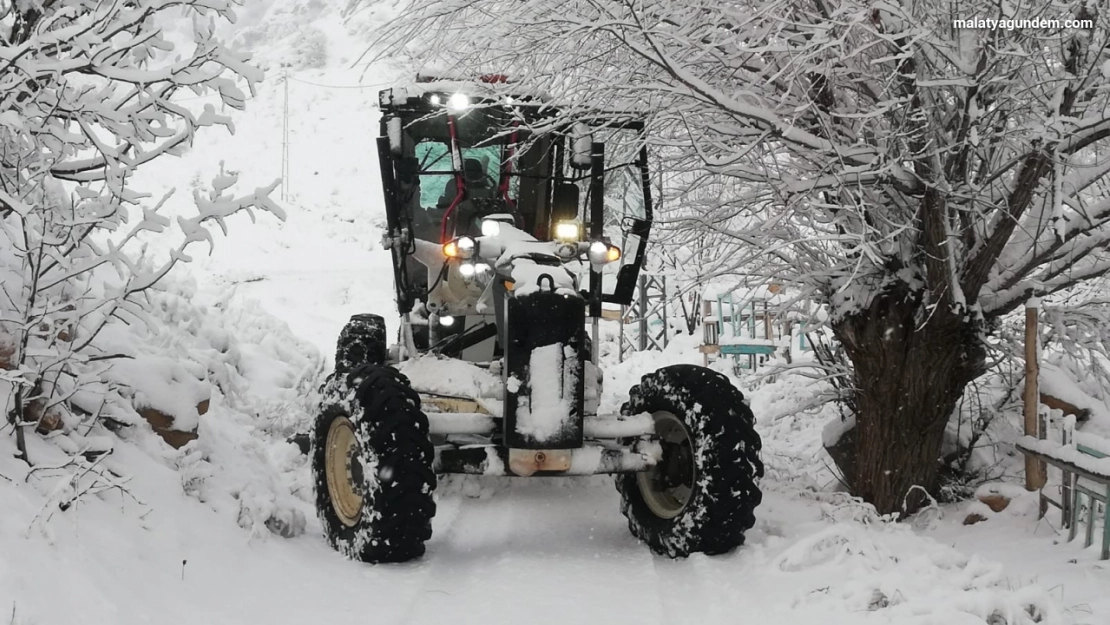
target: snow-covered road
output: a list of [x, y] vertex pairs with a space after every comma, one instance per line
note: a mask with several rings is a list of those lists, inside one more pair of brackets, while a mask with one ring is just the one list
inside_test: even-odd
[[[131, 625], [140, 623], [217, 625], [326, 623], [343, 624], [528, 623], [538, 625], [574, 623], [851, 625], [876, 622], [906, 624], [1032, 623], [1025, 615], [1030, 608], [1046, 623], [1103, 621], [1066, 620], [1056, 596], [1043, 585], [1025, 586], [999, 566], [961, 553], [900, 525], [869, 522], [861, 509], [834, 495], [788, 489], [769, 492], [747, 545], [729, 555], [671, 560], [655, 556], [629, 534], [610, 480], [603, 478], [456, 481], [440, 486], [435, 532], [424, 558], [407, 564], [370, 566], [345, 560], [326, 546], [314, 521], [305, 535], [287, 540], [271, 536], [252, 539], [225, 514], [174, 491], [177, 475], [125, 444], [113, 461], [136, 470], [133, 492], [146, 496], [152, 510], [141, 516], [126, 502], [93, 502], [69, 514], [57, 516], [44, 532], [26, 530], [23, 522], [37, 512], [32, 498], [0, 481], [6, 509], [1, 517], [0, 600], [14, 607], [17, 624]], [[12, 476], [17, 466], [4, 460], [0, 472]], [[1011, 620], [988, 622], [993, 613]]]
[[606, 485], [580, 480], [501, 484], [500, 489], [484, 489], [485, 498], [454, 495], [441, 498], [435, 528], [436, 535], [429, 544], [420, 581], [409, 590], [410, 600], [392, 623], [561, 623], [570, 615], [588, 615], [593, 622], [631, 622], [649, 624], [666, 622], [668, 594], [653, 564], [654, 557], [630, 535], [618, 512], [616, 492]]

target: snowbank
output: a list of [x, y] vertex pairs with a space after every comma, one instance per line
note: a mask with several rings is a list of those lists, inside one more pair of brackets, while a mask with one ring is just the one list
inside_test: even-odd
[[820, 574], [820, 587], [802, 582], [797, 603], [808, 608], [817, 608], [827, 613], [827, 623], [855, 622], [854, 614], [872, 612], [884, 622], [904, 624], [925, 623], [1005, 623], [1013, 625], [1063, 622], [1063, 612], [1046, 588], [1034, 585], [1016, 587], [1000, 565], [962, 554], [954, 549], [918, 536], [907, 527], [890, 525], [870, 526], [841, 523], [807, 536], [784, 551], [773, 563], [776, 570], [786, 574], [807, 573], [810, 579]]
[[[122, 425], [110, 432], [100, 420], [69, 426], [44, 438], [28, 436], [33, 468], [13, 458], [14, 442], [8, 434], [0, 436], [0, 497], [6, 503], [0, 526], [0, 606], [17, 606], [18, 623], [36, 623], [28, 614], [54, 615], [46, 622], [72, 622], [82, 605], [102, 605], [103, 583], [87, 579], [100, 565], [114, 571], [111, 551], [119, 550], [123, 570], [114, 573], [136, 593], [147, 585], [127, 568], [146, 558], [164, 559], [167, 573], [194, 549], [205, 549], [203, 539], [182, 543], [184, 523], [195, 523], [230, 541], [265, 540], [274, 535], [292, 537], [303, 533], [314, 514], [305, 458], [284, 438], [307, 427], [323, 362], [318, 350], [289, 333], [288, 326], [256, 307], [224, 308], [225, 293], [199, 290], [193, 280], [175, 273], [149, 295], [153, 306], [150, 324], [116, 325], [105, 331], [104, 346], [127, 355], [104, 374], [124, 402], [109, 416]], [[178, 450], [169, 447], [133, 409], [143, 404], [172, 412], [180, 426], [198, 426], [199, 438]], [[66, 587], [66, 599], [51, 606], [50, 589]], [[199, 416], [196, 405], [198, 396], [209, 401], [208, 411]], [[84, 563], [72, 559], [95, 553], [95, 559]]]

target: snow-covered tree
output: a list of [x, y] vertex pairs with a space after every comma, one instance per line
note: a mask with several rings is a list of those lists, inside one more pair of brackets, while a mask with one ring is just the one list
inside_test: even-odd
[[[145, 293], [179, 262], [190, 260], [185, 248], [196, 242], [213, 242], [207, 226], [243, 210], [258, 208], [283, 216], [268, 196], [277, 183], [236, 198], [228, 192], [237, 177], [219, 175], [208, 193], [195, 192], [196, 215], [176, 219], [181, 240], [162, 256], [146, 253], [147, 235], [171, 229], [171, 220], [159, 212], [167, 198], [150, 201], [148, 195], [132, 187], [131, 180], [147, 163], [188, 149], [198, 128], [221, 125], [233, 131], [231, 120], [208, 103], [200, 111], [174, 98], [181, 92], [198, 95], [216, 91], [225, 106], [242, 109], [246, 97], [237, 84], [252, 88], [263, 77], [243, 56], [227, 49], [212, 35], [218, 20], [235, 20], [230, 0], [0, 0], [0, 237], [0, 393], [24, 454], [24, 426], [64, 421], [73, 407], [70, 399], [99, 380], [100, 370], [119, 355], [102, 352], [96, 340], [108, 324], [144, 322]], [[192, 42], [174, 41], [162, 28], [171, 20], [193, 24]]]
[[[413, 0], [385, 35], [384, 48], [396, 57], [466, 71], [509, 73], [517, 87], [542, 89], [561, 101], [569, 116], [584, 110], [634, 108], [644, 113], [656, 142], [682, 153], [660, 166], [705, 172], [731, 180], [731, 192], [697, 212], [674, 207], [694, 231], [710, 231], [733, 242], [727, 265], [801, 286], [829, 307], [831, 328], [852, 362], [858, 423], [856, 470], [847, 478], [853, 491], [886, 512], [916, 507], [914, 486], [935, 487], [944, 428], [967, 384], [990, 369], [989, 345], [1002, 320], [1033, 295], [1051, 298], [1110, 272], [1110, 193], [1105, 176], [1110, 171], [1109, 18], [1103, 4], [1091, 1], [881, 0]], [[1086, 327], [1078, 322], [1055, 324], [1062, 329]], [[956, 20], [1008, 20], [969, 25]]]

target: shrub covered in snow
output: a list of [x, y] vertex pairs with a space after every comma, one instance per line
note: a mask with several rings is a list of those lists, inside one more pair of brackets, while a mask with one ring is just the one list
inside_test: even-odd
[[[196, 382], [197, 374], [171, 359], [149, 356], [140, 362], [134, 353], [113, 350], [121, 332], [151, 323], [152, 290], [177, 264], [191, 260], [187, 252], [195, 242], [213, 242], [208, 228], [237, 213], [257, 208], [282, 217], [284, 213], [268, 197], [277, 183], [235, 197], [236, 175], [217, 175], [209, 192], [194, 191], [196, 214], [176, 219], [177, 241], [165, 256], [146, 253], [148, 236], [171, 232], [171, 220], [160, 212], [168, 196], [155, 201], [130, 185], [131, 178], [153, 160], [182, 152], [199, 128], [220, 125], [232, 130], [232, 122], [208, 103], [199, 113], [174, 100], [176, 92], [217, 93], [225, 106], [243, 108], [246, 97], [237, 84], [253, 88], [263, 76], [244, 56], [228, 50], [212, 35], [216, 20], [234, 19], [233, 1], [164, 3], [151, 0], [106, 5], [75, 0], [56, 2], [6, 4], [2, 35], [9, 44], [0, 73], [0, 145], [4, 167], [0, 168], [0, 334], [7, 353], [0, 377], [0, 396], [26, 461], [25, 429], [66, 431], [107, 419], [128, 422], [128, 408], [147, 407], [171, 414], [181, 428], [191, 428], [204, 394]], [[163, 33], [163, 14], [193, 17], [193, 41], [176, 43]]]
[[[202, 502], [259, 538], [273, 533], [290, 537], [304, 532], [311, 494], [304, 457], [286, 437], [307, 427], [318, 398], [317, 389], [323, 370], [323, 359], [315, 348], [292, 335], [287, 326], [253, 304], [228, 308], [220, 292], [200, 290], [192, 280], [170, 276], [148, 291], [147, 323], [133, 326], [113, 323], [104, 330], [100, 343], [122, 357], [102, 364], [98, 382], [90, 382], [68, 399], [75, 409], [95, 399], [97, 413], [68, 417], [64, 427], [28, 442], [36, 466], [26, 470], [29, 484], [47, 492], [63, 488], [39, 520], [45, 529], [59, 502], [113, 489], [129, 493], [136, 449], [176, 472], [177, 492]], [[171, 447], [151, 430], [141, 414], [143, 405], [155, 406], [174, 417], [174, 427], [190, 427], [200, 435], [179, 450]], [[121, 464], [105, 459], [118, 452], [131, 459]], [[207, 409], [200, 415], [195, 399], [202, 396]], [[150, 492], [130, 495], [144, 503]]]
[[[214, 34], [218, 21], [233, 21], [235, 1], [96, 3], [66, 0], [50, 3], [4, 3], [0, 31], [8, 46], [0, 77], [0, 290], [0, 394], [7, 425], [28, 468], [24, 481], [37, 485], [56, 484], [36, 523], [46, 529], [51, 516], [92, 495], [113, 491], [131, 494], [128, 466], [105, 459], [135, 445], [179, 471], [182, 491], [218, 509], [225, 508], [256, 536], [272, 532], [288, 537], [304, 531], [307, 483], [297, 476], [302, 458], [282, 440], [304, 426], [322, 363], [315, 349], [292, 337], [285, 325], [250, 306], [231, 312], [218, 299], [205, 308], [195, 283], [171, 277], [199, 242], [213, 245], [212, 225], [225, 231], [228, 217], [257, 209], [284, 219], [283, 211], [268, 197], [278, 182], [236, 196], [237, 174], [221, 171], [206, 190], [194, 185], [195, 212], [170, 219], [161, 211], [169, 195], [153, 201], [130, 182], [147, 164], [187, 150], [197, 129], [217, 125], [234, 131], [233, 122], [209, 103], [198, 109], [175, 96], [180, 92], [217, 95], [224, 107], [243, 109], [246, 97], [239, 86], [253, 90], [263, 75], [244, 56], [225, 48]], [[191, 18], [193, 27], [188, 41], [163, 30], [170, 18]], [[147, 245], [156, 235], [177, 240], [156, 246], [163, 253], [149, 253]], [[27, 440], [32, 428], [46, 438]]]

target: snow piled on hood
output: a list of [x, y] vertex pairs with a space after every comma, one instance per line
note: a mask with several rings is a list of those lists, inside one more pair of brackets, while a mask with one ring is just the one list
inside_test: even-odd
[[452, 397], [479, 398], [497, 400], [503, 399], [503, 385], [500, 377], [491, 373], [489, 369], [481, 367], [469, 362], [427, 354], [399, 364], [397, 369], [407, 376], [413, 388], [423, 392]]

